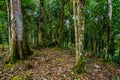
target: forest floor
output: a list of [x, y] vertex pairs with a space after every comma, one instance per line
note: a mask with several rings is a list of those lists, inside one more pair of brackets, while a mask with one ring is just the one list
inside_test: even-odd
[[9, 64], [6, 65], [2, 63], [2, 58], [4, 58], [4, 55], [1, 55], [7, 53], [5, 52], [1, 54], [0, 55], [0, 80], [120, 80], [120, 65], [113, 63], [105, 63], [99, 59], [93, 59], [91, 58], [86, 64], [86, 69], [87, 73], [79, 75], [74, 74], [73, 69], [75, 62], [75, 51], [66, 49], [62, 50], [56, 50], [51, 48], [47, 48], [45, 49], [37, 50], [33, 50], [34, 53], [28, 58], [22, 62], [23, 61], [18, 61], [17, 63], [13, 65]]

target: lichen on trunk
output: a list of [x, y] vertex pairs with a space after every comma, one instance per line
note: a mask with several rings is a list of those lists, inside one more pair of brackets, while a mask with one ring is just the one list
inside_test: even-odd
[[10, 63], [14, 63], [18, 60], [23, 60], [24, 59], [29, 55], [31, 55], [31, 52], [25, 38], [25, 33], [23, 23], [23, 18], [21, 8], [21, 0], [17, 0], [17, 1], [12, 0], [10, 1], [11, 3], [11, 36], [12, 34], [11, 38], [11, 42], [10, 57], [9, 56], [8, 60]]
[[19, 58], [18, 49], [17, 45], [17, 41], [13, 39], [11, 41], [11, 45], [10, 56], [8, 60], [8, 61], [6, 61], [7, 63], [9, 60], [10, 58], [10, 63], [15, 63]]
[[85, 5], [85, 0], [75, 0], [77, 1], [73, 1], [74, 16], [74, 22], [75, 32], [76, 46], [76, 64], [74, 68], [74, 72], [79, 74], [80, 73], [84, 73], [85, 71], [85, 63], [83, 54], [84, 50], [84, 41], [83, 43], [84, 39], [84, 11], [85, 7], [84, 9]]

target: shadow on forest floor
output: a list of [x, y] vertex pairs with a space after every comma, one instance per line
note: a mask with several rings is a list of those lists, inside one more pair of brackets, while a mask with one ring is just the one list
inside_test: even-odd
[[[87, 62], [86, 66], [87, 74], [75, 75], [72, 70], [74, 66], [75, 62], [75, 51], [69, 50], [55, 50], [50, 48], [46, 48], [46, 49], [37, 50], [33, 50], [34, 52], [35, 53], [24, 61], [18, 61], [16, 64], [12, 65], [11, 64], [3, 65], [0, 61], [0, 80], [115, 80], [119, 75], [120, 77], [120, 65], [119, 65], [112, 63], [104, 63], [98, 59], [96, 59], [92, 60], [92, 59], [88, 62]], [[3, 55], [0, 55], [1, 59], [2, 58], [1, 56]]]

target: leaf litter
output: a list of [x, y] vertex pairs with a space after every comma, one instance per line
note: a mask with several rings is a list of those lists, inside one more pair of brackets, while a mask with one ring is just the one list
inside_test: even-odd
[[21, 61], [13, 65], [8, 64], [6, 65], [1, 62], [0, 63], [0, 80], [24, 80], [22, 79], [27, 80], [114, 80], [118, 77], [120, 77], [120, 65], [113, 63], [114, 64], [105, 63], [96, 58], [91, 61], [92, 62], [87, 62], [85, 68], [86, 66], [87, 73], [85, 74], [76, 75], [73, 71], [73, 68], [75, 64], [75, 51], [69, 50], [70, 49], [59, 50], [55, 50], [50, 48], [46, 48], [46, 49], [37, 50], [33, 50], [33, 55], [29, 57], [25, 60], [23, 62]]

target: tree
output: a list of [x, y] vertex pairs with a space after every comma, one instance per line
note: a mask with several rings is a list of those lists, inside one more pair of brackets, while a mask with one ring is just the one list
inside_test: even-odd
[[9, 51], [10, 49], [10, 44], [11, 36], [11, 32], [10, 19], [10, 0], [6, 0], [7, 13], [8, 19], [7, 23], [8, 27], [9, 39]]
[[11, 8], [11, 36], [12, 34], [11, 38], [11, 42], [10, 57], [9, 58], [11, 63], [15, 63], [18, 59], [22, 60], [26, 57], [31, 54], [31, 52], [27, 43], [25, 36], [25, 29], [23, 23], [23, 18], [21, 4], [21, 0], [10, 0]]
[[40, 18], [39, 23], [39, 35], [38, 33], [39, 39], [39, 45], [43, 47], [44, 41], [44, 0], [40, 0], [40, 16], [39, 20]]
[[76, 64], [74, 68], [74, 71], [77, 73], [84, 73], [85, 72], [84, 65], [85, 67], [83, 57], [84, 46], [83, 42], [84, 44], [84, 19], [85, 15], [84, 17], [85, 4], [85, 0], [79, 0], [77, 1], [73, 1], [74, 16], [74, 22], [75, 32], [76, 46]]
[[62, 44], [63, 36], [63, 32], [64, 28], [63, 30], [64, 26], [64, 3], [62, 1], [61, 14], [60, 21], [60, 25], [59, 38], [59, 46], [63, 45]]
[[76, 63], [77, 63], [83, 53], [83, 49], [84, 47], [83, 43], [84, 39], [84, 14], [85, 4], [85, 0], [79, 0], [77, 1], [73, 1], [74, 17], [74, 20], [75, 32], [76, 46]]
[[108, 0], [108, 22], [106, 34], [106, 45], [105, 54], [105, 58], [103, 59], [107, 60], [107, 57], [109, 49], [110, 36], [110, 30], [111, 26], [112, 14], [112, 0]]

